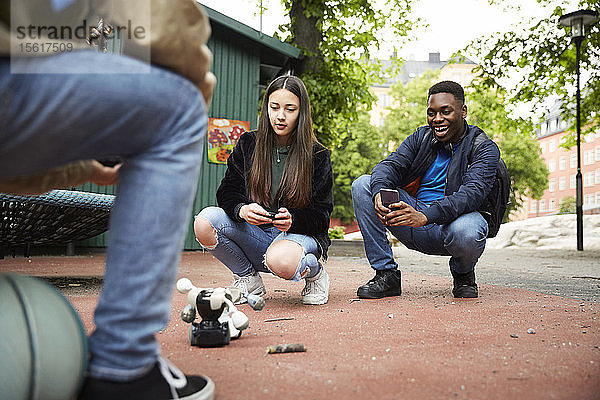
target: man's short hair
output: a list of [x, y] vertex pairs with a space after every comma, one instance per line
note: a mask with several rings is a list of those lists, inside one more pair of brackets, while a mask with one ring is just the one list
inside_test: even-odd
[[463, 104], [465, 103], [464, 89], [461, 85], [453, 81], [442, 81], [437, 83], [430, 87], [428, 94], [428, 100], [431, 95], [441, 93], [449, 93], [453, 95], [455, 99], [459, 101]]

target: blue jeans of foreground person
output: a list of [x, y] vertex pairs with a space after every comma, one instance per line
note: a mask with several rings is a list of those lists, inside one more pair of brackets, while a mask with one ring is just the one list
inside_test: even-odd
[[[356, 216], [364, 242], [365, 252], [371, 266], [376, 270], [396, 269], [398, 265], [394, 259], [391, 246], [386, 236], [386, 229], [408, 248], [427, 254], [450, 256], [450, 269], [461, 274], [473, 271], [475, 265], [484, 250], [488, 231], [488, 224], [478, 211], [462, 215], [447, 225], [428, 224], [422, 227], [416, 228], [405, 226], [385, 226], [378, 219], [375, 212], [370, 185], [370, 175], [363, 175], [354, 181], [351, 188], [353, 204]], [[399, 189], [400, 200], [409, 204], [418, 210], [424, 209], [424, 205], [411, 196], [405, 190]]]
[[[213, 248], [207, 248], [208, 251], [238, 276], [247, 276], [255, 271], [264, 272], [270, 272], [264, 261], [266, 251], [271, 244], [279, 240], [288, 240], [299, 244], [304, 251], [295, 274], [290, 280], [300, 281], [300, 275], [308, 268], [314, 268], [320, 256], [317, 242], [312, 237], [305, 235], [283, 232], [272, 226], [268, 227], [263, 227], [252, 225], [246, 222], [232, 221], [220, 207], [206, 207], [196, 217], [204, 217], [211, 223], [217, 234], [217, 245]], [[310, 253], [315, 257], [307, 257]]]
[[[111, 156], [121, 156], [125, 162], [120, 170], [116, 200], [112, 210], [103, 289], [95, 313], [95, 329], [89, 340], [90, 359], [89, 372], [91, 377], [125, 381], [143, 375], [156, 363], [160, 349], [154, 335], [166, 326], [170, 315], [170, 306], [178, 264], [198, 180], [207, 121], [206, 108], [202, 95], [194, 85], [182, 77], [152, 66], [149, 73], [134, 73], [148, 70], [147, 65], [131, 58], [87, 51], [82, 51], [47, 57], [41, 57], [18, 61], [19, 71], [38, 72], [34, 74], [10, 74], [10, 60], [0, 57], [0, 179], [34, 173], [81, 159], [98, 159]], [[43, 74], [49, 70], [61, 70], [63, 74]], [[94, 73], [110, 69], [110, 74]]]

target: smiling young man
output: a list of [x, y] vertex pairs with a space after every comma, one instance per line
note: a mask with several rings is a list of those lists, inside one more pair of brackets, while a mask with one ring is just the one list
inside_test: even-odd
[[[492, 187], [500, 154], [497, 145], [487, 137], [475, 147], [474, 138], [485, 134], [481, 129], [466, 123], [467, 110], [463, 88], [456, 82], [442, 81], [429, 88], [427, 106], [427, 125], [419, 128], [402, 142], [398, 149], [374, 167], [372, 175], [364, 175], [353, 181], [352, 194], [355, 213], [364, 241], [365, 251], [370, 264], [377, 274], [357, 291], [358, 297], [372, 299], [401, 295], [401, 275], [386, 234], [386, 229], [408, 248], [427, 254], [450, 256], [449, 265], [454, 280], [453, 295], [458, 298], [478, 298], [478, 290], [475, 278], [474, 267], [483, 252], [488, 231], [488, 223], [477, 210], [481, 206]], [[380, 193], [381, 188], [398, 190], [399, 200], [394, 203], [383, 205]]]

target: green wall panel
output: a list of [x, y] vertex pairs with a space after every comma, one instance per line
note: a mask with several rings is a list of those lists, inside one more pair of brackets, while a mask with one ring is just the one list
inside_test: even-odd
[[[210, 117], [249, 121], [252, 129], [256, 129], [257, 125], [258, 100], [259, 96], [260, 63], [259, 52], [257, 46], [240, 35], [226, 30], [219, 26], [214, 26], [212, 36], [208, 43], [208, 47], [212, 50], [214, 58], [212, 70], [217, 78], [217, 84], [208, 113]], [[184, 246], [185, 250], [199, 249], [203, 248], [196, 242], [193, 232], [193, 216], [205, 207], [216, 204], [216, 191], [225, 172], [226, 166], [207, 162], [207, 143], [205, 139], [202, 161], [202, 168], [192, 211], [190, 215]], [[107, 245], [108, 232], [91, 239], [77, 243], [78, 246], [103, 247]], [[75, 189], [97, 193], [114, 194], [116, 189], [112, 186], [103, 187], [92, 184], [86, 184]], [[110, 43], [117, 47], [117, 43]]]
[[[209, 117], [249, 121], [252, 129], [256, 129], [259, 91], [260, 61], [257, 48], [244, 42], [239, 36], [215, 28], [208, 44], [214, 55], [213, 72], [217, 78], [217, 83], [209, 111]], [[216, 205], [216, 191], [225, 172], [227, 166], [208, 162], [207, 153], [207, 143], [205, 140], [203, 155], [202, 168], [192, 213], [184, 246], [186, 250], [203, 248], [196, 242], [193, 232], [193, 216], [207, 206]]]

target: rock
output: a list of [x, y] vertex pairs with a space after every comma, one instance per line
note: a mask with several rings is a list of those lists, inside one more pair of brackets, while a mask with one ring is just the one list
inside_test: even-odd
[[[496, 237], [487, 240], [486, 247], [496, 249], [509, 247], [522, 248], [555, 249], [576, 249], [576, 216], [572, 214], [539, 217], [507, 223], [502, 225]], [[600, 249], [600, 215], [584, 215], [583, 219], [584, 233], [584, 249]]]

